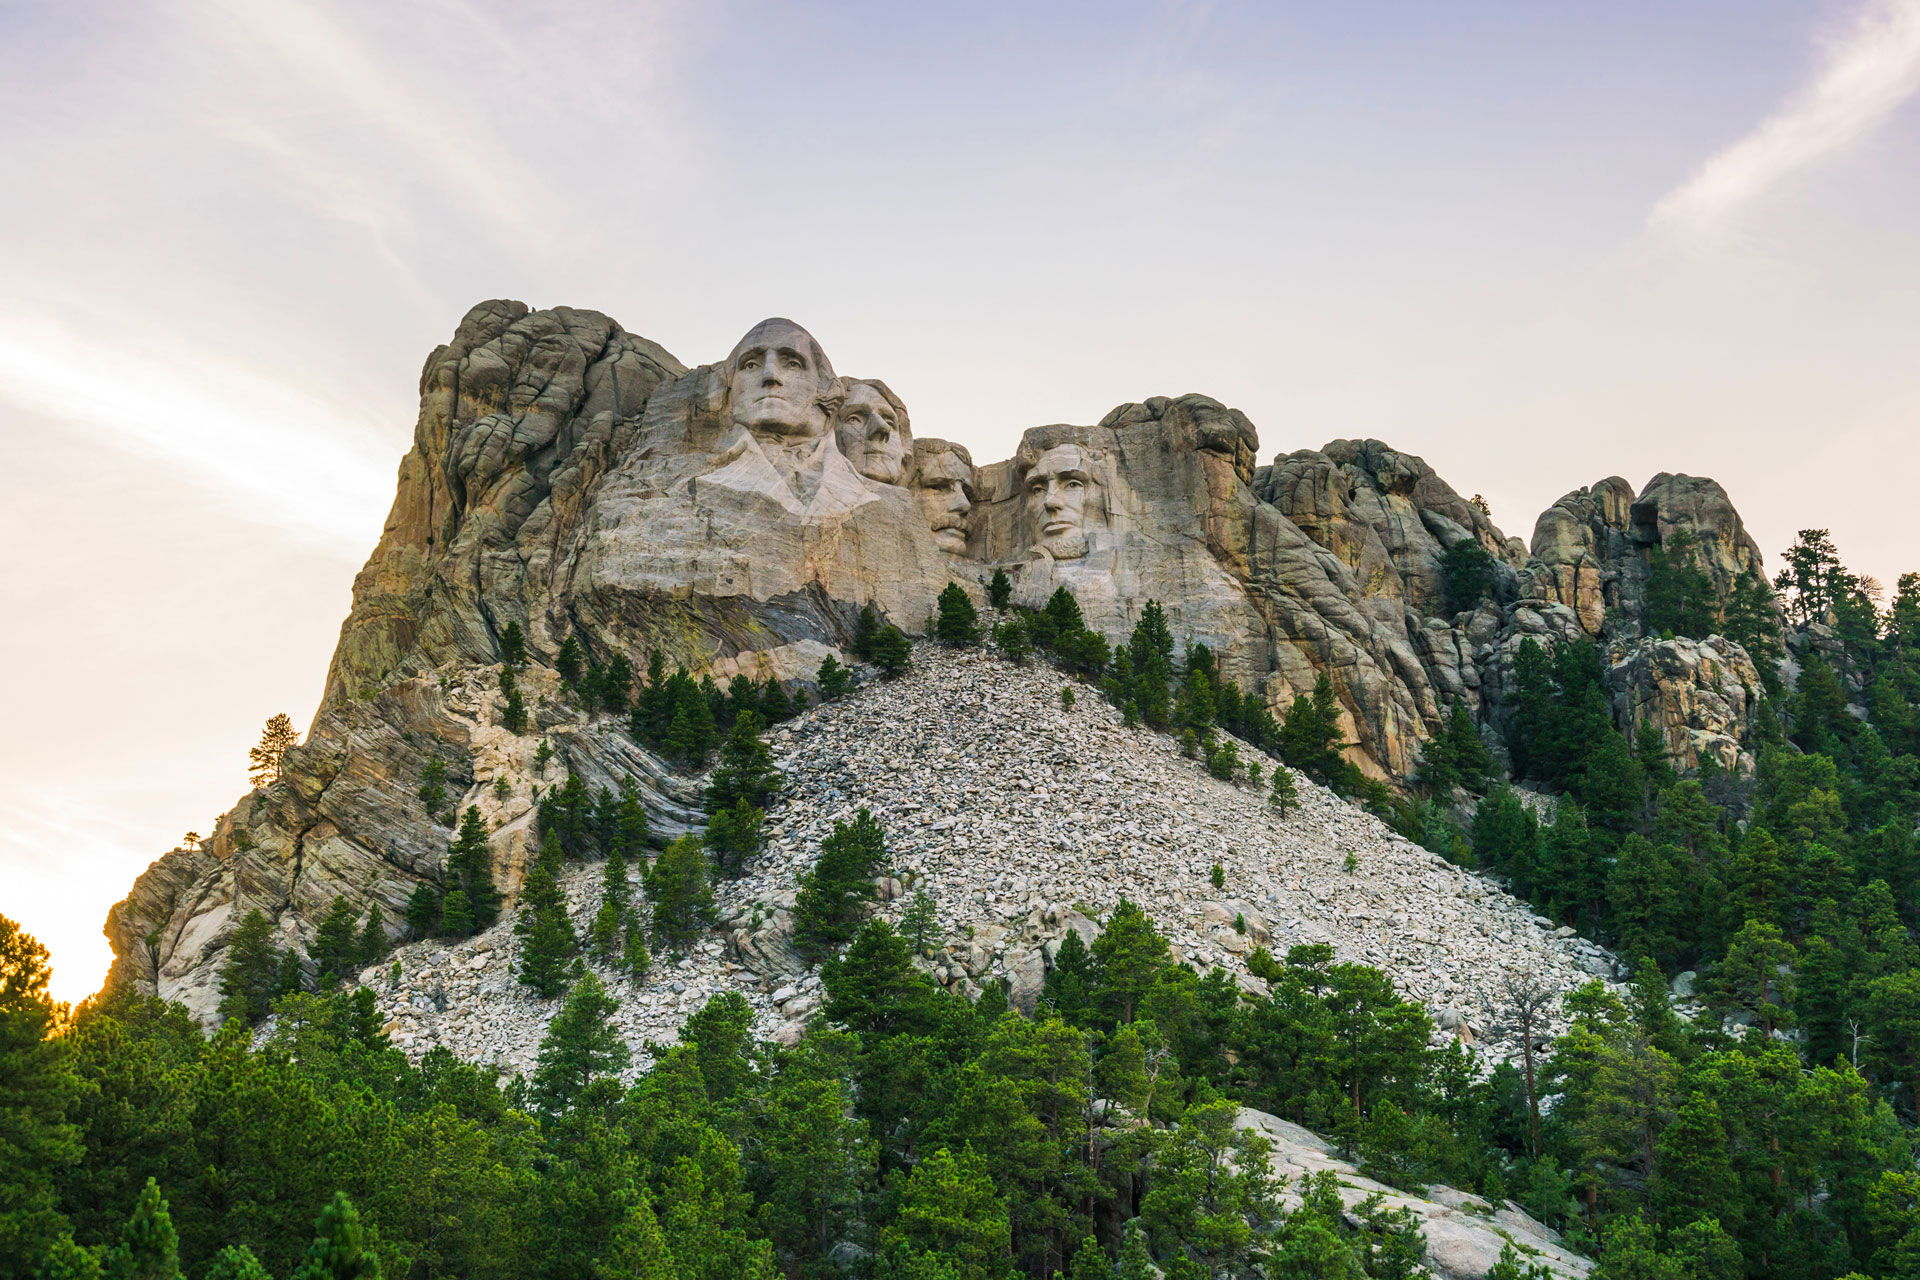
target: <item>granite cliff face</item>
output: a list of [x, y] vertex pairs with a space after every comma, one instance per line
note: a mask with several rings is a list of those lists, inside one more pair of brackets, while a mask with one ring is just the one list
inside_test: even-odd
[[[723, 362], [691, 368], [597, 313], [496, 301], [476, 306], [424, 366], [416, 434], [381, 541], [358, 579], [319, 711], [280, 781], [241, 800], [203, 845], [163, 856], [108, 920], [118, 959], [113, 977], [211, 1010], [220, 949], [239, 915], [258, 906], [302, 943], [336, 893], [396, 920], [413, 887], [440, 877], [450, 835], [415, 794], [430, 761], [444, 769], [452, 801], [489, 815], [498, 877], [511, 891], [523, 866], [532, 787], [569, 767], [598, 787], [631, 777], [664, 835], [700, 822], [697, 780], [677, 775], [612, 722], [571, 711], [549, 664], [569, 636], [596, 662], [659, 652], [697, 672], [807, 682], [828, 653], [842, 657], [858, 610], [869, 602], [911, 635], [923, 632], [936, 594], [951, 580], [973, 591], [998, 567], [1026, 604], [1071, 587], [1092, 628], [1122, 639], [1149, 599], [1165, 606], [1176, 640], [1212, 646], [1225, 673], [1281, 711], [1326, 672], [1339, 695], [1354, 761], [1377, 777], [1405, 778], [1453, 702], [1466, 704], [1497, 748], [1513, 654], [1525, 637], [1587, 637], [1605, 645], [1621, 723], [1654, 722], [1684, 762], [1741, 763], [1759, 677], [1737, 644], [1645, 638], [1639, 625], [1649, 551], [1684, 528], [1722, 586], [1760, 559], [1725, 495], [1712, 481], [1662, 474], [1637, 496], [1617, 477], [1566, 496], [1541, 518], [1529, 550], [1419, 460], [1376, 441], [1341, 441], [1260, 461], [1256, 430], [1244, 415], [1199, 394], [1119, 406], [1095, 424], [1032, 427], [1011, 459], [978, 467], [962, 446], [913, 436], [906, 404], [881, 380], [841, 377], [808, 332], [783, 319], [755, 325]], [[507, 625], [522, 628], [535, 661], [521, 681], [535, 722], [529, 735], [500, 726], [496, 665]], [[1488, 554], [1491, 590], [1469, 611], [1450, 611], [1443, 556], [1469, 540]], [[557, 755], [544, 774], [534, 755], [543, 736]]]

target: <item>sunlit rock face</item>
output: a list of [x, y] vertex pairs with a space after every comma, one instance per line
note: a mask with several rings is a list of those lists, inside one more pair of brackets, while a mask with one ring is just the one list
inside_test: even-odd
[[[598, 313], [493, 300], [473, 308], [421, 372], [419, 417], [383, 536], [357, 580], [320, 709], [282, 779], [226, 814], [206, 846], [169, 855], [142, 879], [108, 925], [120, 957], [115, 979], [211, 1002], [209, 967], [245, 904], [269, 909], [289, 939], [303, 939], [337, 893], [396, 922], [413, 887], [440, 878], [450, 832], [414, 798], [423, 767], [438, 760], [453, 795], [495, 814], [497, 875], [510, 890], [523, 867], [527, 825], [489, 797], [580, 772], [600, 786], [631, 778], [665, 835], [699, 823], [698, 788], [635, 744], [614, 721], [565, 722], [551, 661], [569, 636], [600, 664], [622, 655], [644, 669], [650, 652], [722, 681], [737, 673], [807, 684], [829, 653], [844, 661], [856, 615], [869, 603], [909, 634], [924, 634], [940, 589], [955, 581], [976, 595], [995, 569], [1007, 572], [1019, 603], [1037, 607], [1062, 586], [1076, 594], [1090, 627], [1121, 643], [1150, 599], [1164, 606], [1178, 643], [1209, 645], [1225, 674], [1281, 712], [1324, 673], [1339, 694], [1350, 757], [1370, 775], [1404, 779], [1455, 701], [1467, 706], [1497, 748], [1513, 657], [1525, 637], [1606, 643], [1621, 723], [1651, 720], [1683, 761], [1743, 762], [1753, 714], [1751, 662], [1727, 642], [1654, 645], [1638, 629], [1649, 550], [1685, 529], [1722, 587], [1760, 560], [1724, 493], [1713, 481], [1662, 474], [1637, 496], [1617, 478], [1567, 496], [1539, 520], [1530, 553], [1418, 459], [1371, 440], [1286, 449], [1262, 466], [1256, 430], [1244, 414], [1199, 394], [1120, 405], [1091, 425], [1032, 425], [1011, 458], [978, 466], [962, 445], [914, 435], [906, 401], [882, 380], [840, 376], [819, 340], [791, 319], [755, 323], [722, 361], [692, 368]], [[510, 623], [521, 627], [535, 661], [521, 679], [555, 760], [536, 767], [534, 738], [499, 727], [499, 638]], [[1451, 612], [1442, 557], [1468, 540], [1488, 553], [1491, 593], [1465, 612]]]

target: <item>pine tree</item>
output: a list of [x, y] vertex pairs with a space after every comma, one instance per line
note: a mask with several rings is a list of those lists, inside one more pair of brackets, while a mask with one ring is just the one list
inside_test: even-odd
[[1011, 1243], [1011, 1231], [1006, 1202], [1001, 1198], [983, 1162], [969, 1150], [956, 1155], [942, 1147], [918, 1163], [904, 1183], [898, 1212], [881, 1234], [882, 1255], [899, 1266], [930, 1255], [946, 1264], [954, 1280], [1001, 1280], [1007, 1274]]
[[464, 889], [455, 888], [447, 892], [441, 904], [439, 927], [443, 935], [457, 938], [468, 936], [476, 931], [477, 925], [468, 894]]
[[562, 645], [555, 659], [555, 668], [563, 680], [571, 687], [579, 685], [585, 662], [585, 654], [576, 636], [569, 635]]
[[1121, 1249], [1115, 1272], [1115, 1280], [1155, 1280], [1159, 1269], [1155, 1267], [1149, 1248], [1146, 1233], [1138, 1218], [1129, 1220], [1124, 1224]]
[[255, 908], [247, 913], [229, 940], [220, 978], [221, 1002], [218, 1010], [224, 1019], [237, 1019], [249, 1025], [257, 1023], [270, 1009], [280, 965], [280, 953], [273, 943], [273, 925], [263, 913]]
[[719, 761], [710, 779], [705, 800], [710, 810], [717, 811], [743, 801], [756, 808], [764, 809], [778, 792], [783, 782], [781, 773], [773, 767], [771, 752], [761, 737], [762, 723], [756, 711], [748, 710], [738, 715], [721, 750]]
[[1273, 770], [1268, 798], [1271, 805], [1282, 818], [1299, 807], [1300, 801], [1298, 788], [1290, 770], [1284, 765], [1276, 764]]
[[703, 764], [711, 752], [717, 733], [711, 705], [695, 688], [678, 699], [665, 735], [664, 746], [666, 753], [686, 767], [695, 768]]
[[639, 1201], [628, 1209], [615, 1231], [608, 1249], [594, 1266], [595, 1280], [680, 1280], [686, 1273], [680, 1268], [667, 1244], [649, 1197], [644, 1192]]
[[303, 992], [306, 988], [303, 954], [296, 948], [291, 946], [278, 953], [269, 1003], [285, 995]]
[[923, 891], [916, 891], [903, 915], [899, 932], [919, 956], [929, 958], [942, 939], [936, 905], [933, 899]]
[[880, 630], [870, 646], [871, 661], [880, 668], [884, 678], [895, 678], [907, 670], [911, 661], [911, 647], [904, 633], [896, 626], [889, 624]]
[[1111, 1263], [1095, 1237], [1090, 1235], [1083, 1237], [1074, 1254], [1072, 1263], [1066, 1274], [1066, 1280], [1114, 1280], [1114, 1271]]
[[611, 962], [618, 956], [621, 943], [621, 934], [631, 907], [631, 893], [623, 842], [615, 842], [603, 865], [601, 902], [590, 928], [589, 937], [595, 953], [603, 960]]
[[287, 750], [298, 744], [298, 735], [287, 715], [280, 713], [270, 718], [266, 723], [260, 742], [249, 751], [249, 777], [251, 785], [257, 788], [273, 783], [281, 777], [284, 757]]
[[523, 630], [518, 622], [509, 622], [503, 629], [500, 639], [500, 654], [502, 662], [511, 667], [523, 667], [530, 661]]
[[[498, 918], [500, 903], [492, 872], [492, 856], [485, 823], [477, 807], [470, 806], [462, 816], [456, 838], [449, 850], [447, 864], [464, 896], [464, 905], [471, 924], [467, 932], [486, 929]], [[442, 926], [448, 933], [460, 936], [451, 926], [451, 906], [443, 907]]]
[[1447, 611], [1450, 615], [1472, 610], [1491, 593], [1496, 577], [1497, 561], [1470, 536], [1458, 540], [1446, 549], [1440, 560]]
[[68, 1106], [77, 1101], [78, 1081], [68, 1068], [68, 1045], [55, 1036], [57, 1011], [46, 990], [50, 974], [47, 949], [11, 919], [0, 914], [0, 1274], [28, 1276], [44, 1249], [56, 1242], [64, 1226], [55, 1199], [70, 1170], [84, 1155], [75, 1129], [65, 1121]]
[[1032, 652], [1033, 646], [1028, 626], [1019, 616], [1004, 618], [993, 626], [991, 634], [994, 645], [1005, 658], [1017, 665], [1023, 664]]
[[980, 630], [977, 610], [966, 591], [956, 583], [950, 582], [938, 596], [935, 635], [941, 642], [952, 647], [965, 647], [978, 645], [980, 641]]
[[1140, 1003], [1171, 959], [1169, 946], [1143, 911], [1123, 896], [1110, 913], [1101, 932], [1092, 945], [1091, 954], [1101, 991], [1103, 1008], [1119, 1022], [1133, 1022]]
[[378, 906], [370, 906], [357, 940], [355, 960], [357, 967], [363, 968], [374, 963], [385, 953], [388, 940], [383, 916]]
[[412, 939], [417, 940], [432, 936], [438, 928], [441, 911], [440, 896], [430, 884], [424, 882], [417, 886], [409, 898], [405, 919], [409, 935]]
[[713, 814], [705, 833], [705, 842], [718, 872], [729, 879], [741, 877], [749, 863], [760, 852], [763, 842], [763, 811], [742, 797], [732, 805]]
[[557, 880], [563, 861], [557, 837], [549, 831], [524, 887], [515, 932], [522, 944], [517, 975], [519, 980], [543, 998], [552, 998], [564, 991], [575, 969], [578, 943], [567, 911], [564, 894]]
[[882, 629], [881, 620], [873, 605], [869, 603], [863, 606], [857, 618], [852, 639], [849, 647], [854, 656], [862, 661], [873, 661], [873, 644], [878, 638]]
[[529, 727], [529, 719], [524, 700], [519, 690], [512, 666], [506, 666], [501, 670], [500, 685], [505, 700], [501, 708], [501, 726], [515, 734], [525, 734]]
[[762, 688], [758, 705], [762, 721], [769, 726], [793, 718], [805, 705], [805, 698], [803, 693], [796, 697], [790, 696], [786, 688], [777, 678], [769, 677]]
[[345, 1193], [336, 1191], [330, 1203], [323, 1208], [315, 1224], [315, 1236], [302, 1264], [293, 1274], [293, 1280], [381, 1280], [382, 1272], [371, 1232], [362, 1226], [357, 1210]]
[[1011, 602], [1012, 584], [1004, 569], [996, 567], [987, 585], [987, 593], [990, 606], [997, 610], [1005, 610]]
[[589, 971], [576, 982], [543, 1036], [531, 1082], [532, 1094], [548, 1112], [556, 1114], [565, 1110], [593, 1078], [623, 1070], [631, 1060], [628, 1047], [610, 1020], [620, 1003], [608, 994], [598, 978]]
[[1056, 589], [1042, 610], [1052, 625], [1052, 634], [1056, 638], [1085, 628], [1084, 616], [1075, 596], [1069, 589], [1063, 586]]
[[436, 822], [449, 821], [442, 817], [448, 798], [446, 785], [447, 771], [444, 762], [434, 759], [428, 761], [422, 769], [421, 780], [417, 793], [429, 816]]
[[317, 981], [323, 990], [338, 984], [356, 970], [359, 947], [358, 929], [360, 917], [346, 897], [341, 895], [335, 897], [317, 929], [311, 953], [317, 968]]
[[270, 1273], [246, 1245], [231, 1245], [223, 1248], [215, 1255], [202, 1275], [202, 1280], [271, 1280]]
[[816, 678], [822, 701], [833, 701], [845, 695], [851, 685], [852, 673], [830, 654], [822, 660]]
[[885, 865], [888, 855], [883, 831], [868, 809], [860, 809], [851, 823], [836, 821], [832, 833], [822, 840], [816, 863], [802, 878], [794, 910], [793, 942], [805, 955], [823, 956], [854, 935], [869, 903], [876, 897], [874, 878]]
[[[71, 1236], [60, 1236], [46, 1251], [36, 1272], [20, 1274], [33, 1274], [37, 1280], [102, 1280], [103, 1274], [102, 1262], [96, 1251], [75, 1243]], [[256, 1276], [243, 1277], [239, 1280], [272, 1280], [263, 1272]], [[206, 1280], [227, 1280], [226, 1277], [210, 1272]]]
[[629, 908], [622, 923], [623, 942], [619, 963], [629, 976], [637, 979], [649, 971], [652, 961], [646, 942], [649, 926], [644, 916], [636, 908]]
[[632, 662], [625, 654], [616, 654], [603, 671], [597, 689], [599, 708], [617, 714], [626, 714], [630, 708], [632, 689], [636, 673]]
[[1061, 938], [1052, 963], [1043, 981], [1040, 1001], [1060, 1019], [1072, 1025], [1086, 1027], [1095, 1025], [1101, 984], [1095, 963], [1079, 933], [1070, 928]]
[[712, 910], [712, 898], [707, 854], [700, 836], [688, 834], [673, 840], [659, 856], [645, 878], [645, 888], [651, 907], [654, 930], [662, 941], [677, 949], [689, 943], [707, 923]]
[[168, 1206], [154, 1178], [148, 1177], [123, 1233], [123, 1244], [116, 1250], [111, 1269], [118, 1280], [182, 1280], [178, 1254], [178, 1237], [171, 1220]]

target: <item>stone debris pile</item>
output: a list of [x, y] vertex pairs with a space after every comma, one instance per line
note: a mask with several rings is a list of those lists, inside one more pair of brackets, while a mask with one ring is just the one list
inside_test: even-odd
[[[1263, 986], [1244, 966], [1251, 950], [1326, 942], [1340, 959], [1377, 966], [1433, 1013], [1441, 1030], [1503, 1057], [1513, 1048], [1499, 1040], [1502, 980], [1515, 973], [1565, 989], [1619, 970], [1605, 950], [1540, 917], [1488, 879], [1449, 864], [1323, 788], [1299, 778], [1300, 805], [1283, 817], [1268, 805], [1264, 788], [1214, 779], [1168, 736], [1122, 725], [1120, 713], [1084, 686], [1069, 709], [1059, 695], [1068, 679], [1042, 663], [1016, 667], [986, 653], [917, 646], [912, 672], [893, 682], [875, 682], [774, 729], [767, 738], [788, 784], [768, 816], [766, 850], [744, 878], [716, 884], [717, 927], [682, 956], [661, 954], [642, 980], [603, 974], [623, 1005], [617, 1021], [644, 1064], [649, 1043], [669, 1043], [681, 1022], [716, 992], [739, 990], [754, 1007], [763, 1034], [791, 1040], [820, 1003], [819, 977], [789, 942], [796, 890], [832, 825], [867, 807], [886, 830], [892, 863], [879, 885], [878, 913], [897, 922], [918, 892], [934, 900], [941, 937], [927, 967], [944, 986], [970, 996], [1003, 979], [1017, 1005], [1037, 997], [1051, 956], [1070, 928], [1090, 941], [1113, 904], [1126, 896], [1150, 913], [1180, 959], [1200, 969], [1223, 967], [1252, 992]], [[441, 1043], [465, 1057], [526, 1070], [557, 1002], [537, 999], [512, 977], [517, 948], [510, 915], [488, 932], [458, 944], [412, 943], [365, 975], [388, 1014], [396, 1042], [413, 1053]], [[583, 931], [599, 900], [599, 867], [576, 867], [567, 886], [576, 926]], [[1278, 764], [1249, 750], [1266, 772]]]

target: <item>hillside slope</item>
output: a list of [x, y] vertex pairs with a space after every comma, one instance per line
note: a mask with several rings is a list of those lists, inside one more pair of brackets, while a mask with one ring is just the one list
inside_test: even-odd
[[[866, 806], [886, 829], [893, 862], [879, 911], [896, 920], [914, 890], [936, 901], [945, 941], [930, 966], [943, 983], [967, 994], [1004, 977], [1017, 1004], [1037, 996], [1050, 952], [1069, 928], [1093, 937], [1099, 919], [1123, 896], [1143, 906], [1189, 964], [1225, 968], [1256, 990], [1244, 960], [1253, 947], [1328, 942], [1339, 958], [1379, 966], [1452, 1032], [1483, 1043], [1495, 1029], [1506, 975], [1532, 975], [1564, 990], [1616, 969], [1604, 950], [1541, 919], [1489, 881], [1445, 862], [1324, 789], [1300, 778], [1301, 807], [1282, 818], [1256, 788], [1215, 780], [1164, 735], [1122, 726], [1120, 714], [1083, 685], [1072, 709], [1062, 707], [1063, 676], [1042, 664], [1016, 667], [986, 653], [919, 645], [910, 674], [814, 708], [768, 735], [789, 785], [769, 815], [767, 850], [745, 877], [717, 885], [719, 928], [680, 958], [662, 955], [644, 980], [607, 979], [624, 1002], [618, 1022], [645, 1062], [648, 1041], [667, 1041], [686, 1016], [718, 991], [739, 990], [754, 1004], [762, 1033], [790, 1039], [817, 1003], [818, 978], [788, 945], [794, 891], [833, 823]], [[413, 1053], [441, 1043], [462, 1056], [526, 1070], [556, 1001], [539, 1000], [513, 979], [517, 950], [510, 915], [488, 932], [457, 944], [411, 943], [365, 974], [391, 1021], [396, 1041]], [[576, 926], [584, 930], [598, 902], [599, 867], [576, 867], [568, 887]], [[1218, 862], [1224, 889], [1209, 881]]]

